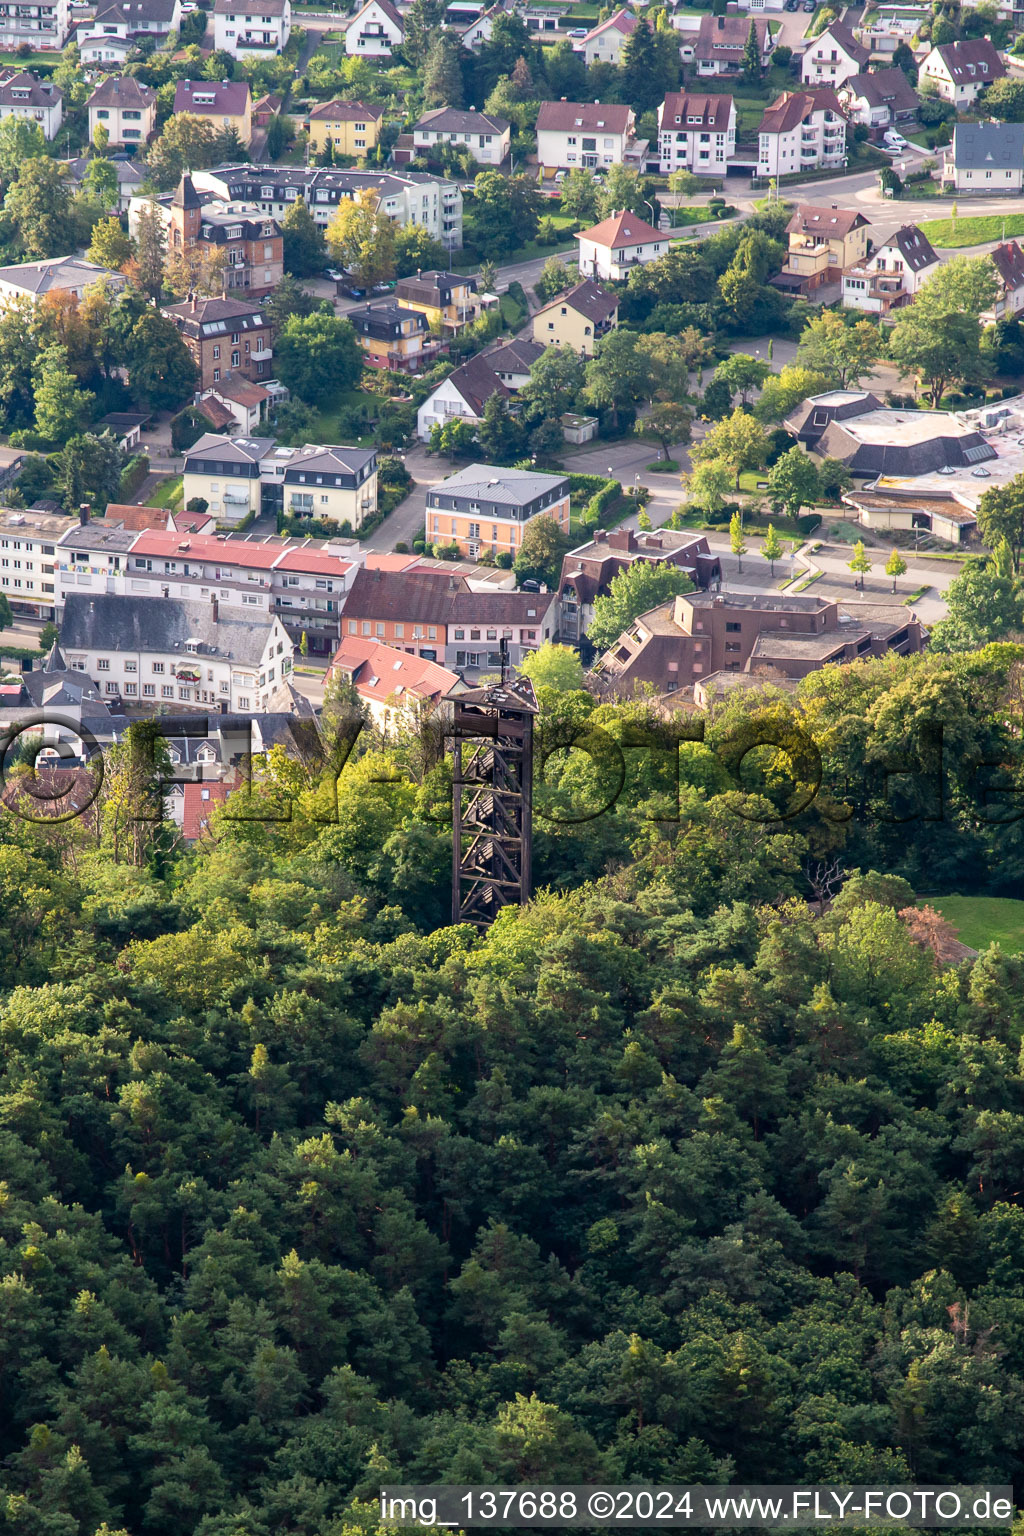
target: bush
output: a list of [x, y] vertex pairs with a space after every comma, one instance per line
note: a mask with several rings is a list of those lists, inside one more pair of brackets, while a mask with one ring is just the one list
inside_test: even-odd
[[589, 526], [598, 527], [603, 526], [603, 520], [611, 508], [622, 497], [622, 486], [618, 480], [605, 480], [601, 489], [592, 496], [583, 513], [583, 522]]
[[173, 451], [178, 454], [183, 453], [195, 443], [203, 434], [214, 430], [211, 422], [197, 406], [190, 405], [183, 408], [171, 421], [171, 439]]
[[772, 54], [772, 62], [783, 68], [787, 67], [792, 61], [793, 51], [789, 45], [782, 44], [777, 46]]
[[510, 551], [501, 551], [496, 556], [495, 563], [498, 568], [505, 569], [511, 569], [513, 564], [513, 557]]
[[126, 502], [135, 495], [149, 474], [150, 462], [147, 454], [139, 453], [131, 458], [122, 471], [119, 485], [118, 496], [119, 501]]

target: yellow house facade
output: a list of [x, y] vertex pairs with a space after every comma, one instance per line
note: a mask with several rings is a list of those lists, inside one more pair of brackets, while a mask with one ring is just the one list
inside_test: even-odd
[[406, 308], [425, 315], [434, 334], [454, 334], [478, 316], [481, 307], [477, 297], [477, 278], [436, 271], [426, 271], [399, 280], [395, 289], [395, 298]]
[[588, 278], [565, 293], [558, 296], [536, 314], [533, 323], [533, 338], [536, 343], [568, 348], [585, 357], [593, 356], [598, 340], [616, 327], [619, 299]]
[[333, 101], [316, 106], [310, 113], [306, 124], [311, 154], [321, 154], [329, 144], [334, 152], [355, 158], [364, 158], [378, 144], [383, 118], [383, 108], [359, 102]]

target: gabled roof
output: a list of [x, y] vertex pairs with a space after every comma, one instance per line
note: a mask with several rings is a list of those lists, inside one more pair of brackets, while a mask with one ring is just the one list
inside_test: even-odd
[[[341, 122], [350, 122], [365, 120], [376, 121], [383, 117], [383, 107], [358, 101], [348, 101], [335, 100], [314, 106], [307, 115], [310, 121], [325, 119]], [[274, 98], [279, 103], [281, 98]], [[236, 0], [230, 0], [233, 5]]]
[[879, 250], [895, 247], [900, 253], [906, 267], [914, 273], [919, 272], [938, 263], [939, 259], [933, 248], [918, 226], [912, 224], [903, 226], [890, 237]]
[[125, 282], [121, 275], [81, 257], [66, 257], [18, 264], [0, 268], [0, 280], [32, 294], [44, 294], [53, 289], [74, 288], [83, 283], [87, 285], [107, 278]]
[[188, 113], [196, 115], [243, 116], [251, 104], [249, 84], [244, 81], [225, 81], [216, 82], [181, 80], [176, 85], [173, 110], [175, 114]]
[[546, 350], [543, 345], [528, 338], [524, 337], [498, 344], [483, 355], [489, 366], [497, 373], [528, 373], [532, 366]]
[[851, 231], [870, 224], [864, 215], [856, 210], [838, 208], [834, 205], [827, 207], [812, 204], [798, 206], [786, 227], [786, 233], [816, 234], [829, 238], [845, 238]]
[[198, 329], [217, 325], [220, 331], [226, 330], [231, 322], [247, 322], [255, 322], [255, 328], [265, 327], [267, 322], [262, 310], [253, 300], [248, 302], [227, 298], [197, 298], [194, 305], [189, 301], [163, 306], [161, 312], [177, 321], [190, 322]]
[[850, 29], [838, 20], [829, 24], [817, 38], [808, 45], [808, 53], [829, 39], [833, 44], [860, 65], [866, 65], [870, 57], [870, 50], [859, 43]]
[[983, 37], [965, 40], [943, 45], [937, 45], [932, 52], [937, 52], [950, 76], [955, 84], [983, 83], [1004, 77], [1006, 68], [991, 40]]
[[903, 69], [891, 68], [883, 70], [861, 73], [848, 79], [842, 88], [844, 94], [848, 92], [852, 99], [863, 99], [871, 107], [887, 106], [893, 112], [917, 112], [918, 98]]
[[722, 132], [727, 131], [734, 107], [732, 95], [694, 92], [671, 92], [666, 94], [659, 116], [659, 127], [665, 132], [676, 126], [683, 127], [688, 125]]
[[629, 130], [632, 118], [632, 110], [629, 106], [605, 104], [597, 102], [585, 103], [561, 101], [556, 102], [546, 101], [541, 103], [536, 124], [537, 132], [549, 131], [570, 132], [577, 130], [584, 132], [604, 131], [616, 134], [626, 134]]
[[584, 45], [610, 30], [615, 30], [625, 36], [629, 36], [635, 31], [639, 21], [628, 9], [622, 8], [613, 15], [592, 29], [582, 41]]
[[507, 120], [480, 112], [449, 107], [440, 107], [424, 113], [415, 125], [414, 130], [423, 130], [453, 132], [462, 132], [503, 135], [511, 126]]
[[395, 697], [399, 705], [428, 701], [439, 702], [460, 686], [461, 680], [458, 674], [436, 663], [368, 638], [345, 635], [333, 659], [331, 670], [337, 670], [349, 676], [360, 696], [381, 704]]
[[97, 86], [85, 104], [87, 108], [100, 107], [108, 107], [146, 110], [156, 102], [156, 92], [150, 87], [139, 82], [134, 76], [108, 76]]
[[[280, 16], [284, 14], [286, 4], [290, 4], [290, 0], [260, 0], [259, 10], [261, 14]], [[215, 0], [212, 9], [215, 14], [234, 14], [239, 9], [238, 0]]]
[[590, 279], [586, 279], [565, 292], [557, 296], [539, 310], [537, 314], [542, 314], [548, 310], [560, 306], [567, 306], [597, 323], [602, 323], [617, 311], [619, 304], [618, 296], [609, 293]]
[[635, 214], [628, 212], [619, 212], [575, 236], [576, 240], [586, 240], [610, 250], [662, 241], [665, 237], [658, 230]]
[[216, 656], [252, 665], [260, 661], [266, 648], [273, 620], [259, 618], [253, 611], [220, 607], [216, 617], [213, 603], [163, 599], [156, 603], [149, 596], [92, 595], [72, 593], [66, 597], [61, 628], [61, 643], [65, 651], [95, 650], [112, 652], [179, 653], [184, 661], [191, 653], [186, 650], [187, 641], [199, 642], [197, 657]]
[[28, 71], [4, 71], [0, 81], [0, 105], [19, 107], [29, 106], [42, 109], [56, 105], [64, 99], [60, 88], [47, 82], [43, 83]]
[[766, 109], [759, 127], [759, 133], [780, 133], [789, 132], [815, 111], [830, 110], [845, 121], [845, 115], [834, 90], [830, 88], [792, 92], [785, 92]]
[[1013, 240], [996, 246], [991, 252], [990, 256], [1005, 291], [1014, 291], [1024, 285], [1024, 250], [1017, 241]]
[[346, 22], [346, 30], [350, 29], [372, 5], [376, 5], [398, 30], [404, 38], [405, 25], [402, 17], [390, 0], [366, 0], [366, 3]]
[[487, 400], [495, 394], [508, 399], [511, 393], [487, 361], [480, 354], [470, 358], [451, 373], [443, 383], [454, 387], [469, 407], [474, 416], [482, 417]]
[[702, 15], [694, 50], [696, 58], [703, 59], [725, 58], [731, 55], [741, 56], [753, 23], [760, 51], [764, 52], [768, 31], [768, 21], [763, 17], [751, 17], [747, 14], [731, 13], [720, 16], [706, 14]]
[[952, 160], [956, 169], [1019, 169], [1024, 161], [1024, 123], [977, 122], [955, 124], [953, 129]]
[[233, 377], [224, 380], [213, 386], [212, 392], [216, 396], [233, 402], [247, 408], [257, 407], [270, 398], [269, 391], [257, 383], [252, 382], [243, 377]]

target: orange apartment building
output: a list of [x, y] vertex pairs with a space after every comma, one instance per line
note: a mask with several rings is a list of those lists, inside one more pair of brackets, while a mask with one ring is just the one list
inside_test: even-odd
[[570, 493], [568, 477], [531, 470], [509, 469], [475, 463], [453, 475], [427, 492], [427, 539], [438, 544], [458, 544], [461, 553], [475, 559], [485, 549], [494, 554], [510, 553], [514, 556], [521, 544], [526, 525], [539, 515], [552, 518], [564, 533], [569, 533]]

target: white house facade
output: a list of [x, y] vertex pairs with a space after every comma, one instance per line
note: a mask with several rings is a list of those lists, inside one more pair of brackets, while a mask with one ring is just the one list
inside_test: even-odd
[[361, 57], [389, 57], [394, 49], [400, 46], [404, 38], [404, 23], [397, 9], [387, 0], [367, 0], [366, 4], [360, 9], [344, 29], [346, 53], [350, 56]]
[[214, 48], [228, 52], [234, 57], [264, 57], [280, 54], [288, 43], [292, 24], [291, 0], [261, 0], [246, 7], [242, 0], [215, 0], [213, 7]]
[[658, 110], [658, 155], [661, 174], [666, 175], [679, 169], [699, 175], [725, 176], [730, 156], [735, 152], [737, 116], [734, 101], [730, 94], [668, 93]]

